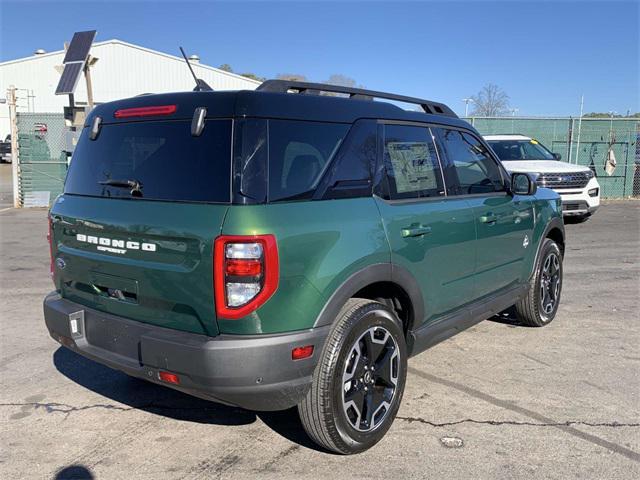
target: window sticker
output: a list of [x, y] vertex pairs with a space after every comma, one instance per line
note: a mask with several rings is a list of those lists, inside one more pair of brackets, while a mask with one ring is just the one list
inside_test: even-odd
[[436, 174], [432, 160], [432, 153], [430, 144], [423, 142], [389, 142], [387, 145], [388, 152], [395, 179], [397, 193], [413, 192], [438, 188]]

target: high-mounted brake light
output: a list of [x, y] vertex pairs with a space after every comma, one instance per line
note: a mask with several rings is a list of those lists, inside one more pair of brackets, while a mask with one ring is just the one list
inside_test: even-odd
[[160, 106], [154, 106], [130, 108], [116, 110], [114, 114], [114, 118], [119, 118], [142, 117], [151, 116], [170, 115], [176, 112], [177, 108], [177, 105], [162, 105]]
[[236, 319], [244, 317], [254, 311], [266, 302], [277, 289], [279, 276], [278, 254], [276, 241], [274, 235], [236, 236], [230, 236], [224, 235], [217, 238], [214, 243], [214, 281], [215, 303], [217, 317], [227, 319]]

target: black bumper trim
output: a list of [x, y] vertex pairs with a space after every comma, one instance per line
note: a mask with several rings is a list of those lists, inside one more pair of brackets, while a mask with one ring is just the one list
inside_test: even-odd
[[[95, 310], [65, 299], [55, 292], [44, 299], [45, 323], [52, 337], [61, 344], [88, 358], [133, 376], [176, 389], [195, 396], [252, 410], [263, 411], [283, 410], [297, 405], [303, 398], [311, 384], [313, 372], [331, 326], [283, 334], [269, 335], [222, 335], [211, 337], [146, 324]], [[293, 347], [314, 345], [314, 354], [309, 358], [295, 361], [290, 358]], [[157, 374], [161, 369], [180, 375], [180, 385], [175, 385], [160, 381]], [[79, 325], [76, 332], [71, 331], [72, 319]]]

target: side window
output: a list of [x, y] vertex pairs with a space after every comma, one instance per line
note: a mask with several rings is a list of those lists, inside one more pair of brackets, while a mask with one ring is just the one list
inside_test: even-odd
[[429, 129], [425, 127], [400, 125], [384, 125], [384, 163], [388, 181], [390, 199], [418, 198], [440, 196], [444, 195], [444, 189], [441, 172], [435, 147]]
[[320, 186], [320, 193], [323, 193], [322, 198], [328, 199], [353, 198], [371, 195], [371, 171], [375, 163], [377, 148], [377, 122], [372, 120], [359, 120], [354, 124], [336, 157], [326, 178], [326, 183]]
[[471, 135], [457, 130], [443, 129], [438, 129], [441, 143], [445, 150], [448, 161], [453, 167], [457, 180], [454, 187], [454, 193], [459, 195], [498, 192], [505, 190], [502, 174], [499, 167], [479, 141]]
[[269, 201], [288, 200], [310, 197], [315, 189], [339, 148], [351, 125], [343, 124], [281, 120], [269, 120], [269, 159], [268, 163]]

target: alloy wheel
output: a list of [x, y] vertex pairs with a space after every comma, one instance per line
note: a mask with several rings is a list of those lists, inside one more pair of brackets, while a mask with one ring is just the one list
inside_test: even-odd
[[343, 410], [350, 425], [358, 431], [367, 432], [374, 430], [381, 425], [389, 412], [396, 393], [399, 371], [399, 349], [395, 339], [385, 327], [376, 326], [368, 329], [356, 340], [349, 351], [342, 379], [342, 390]]
[[545, 315], [550, 315], [554, 310], [558, 300], [560, 289], [560, 261], [556, 253], [550, 253], [545, 259], [543, 266], [542, 273], [540, 277], [540, 289], [541, 293], [540, 304], [542, 311]]

